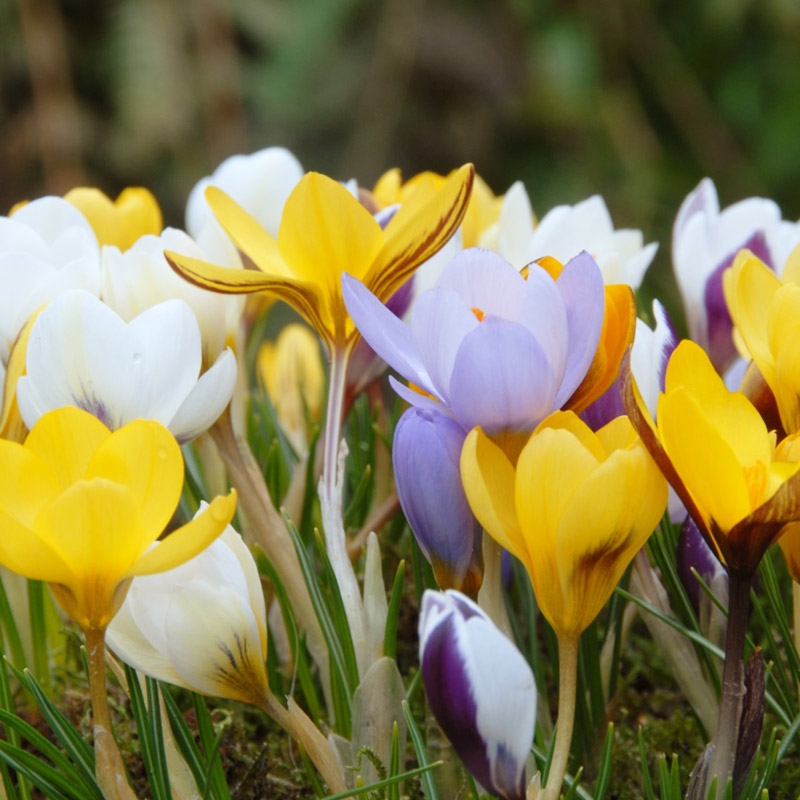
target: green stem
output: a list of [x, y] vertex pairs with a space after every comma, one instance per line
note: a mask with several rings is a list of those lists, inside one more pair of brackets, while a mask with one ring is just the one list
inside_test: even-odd
[[354, 645], [359, 667], [359, 672], [362, 676], [368, 667], [365, 651], [365, 627], [362, 600], [352, 563], [348, 554], [343, 515], [344, 476], [339, 474], [339, 453], [346, 382], [346, 376], [350, 352], [344, 344], [331, 346], [331, 356], [326, 418], [323, 445], [323, 470], [320, 491], [320, 499], [326, 550], [339, 587]]
[[89, 684], [92, 706], [95, 755], [95, 771], [98, 784], [106, 800], [137, 800], [129, 785], [119, 749], [114, 738], [107, 699], [105, 653], [105, 628], [85, 628], [84, 633], [86, 641], [89, 669]]
[[556, 737], [547, 781], [541, 793], [541, 800], [558, 800], [569, 760], [574, 723], [576, 704], [579, 636], [566, 636], [558, 635], [559, 670], [559, 695]]
[[744, 680], [744, 649], [749, 611], [751, 578], [732, 570], [729, 575], [729, 608], [725, 647], [725, 656], [717, 731], [711, 745], [712, 751], [706, 786], [706, 792], [714, 777], [718, 778], [716, 796], [718, 800], [723, 796], [728, 781], [733, 775], [744, 698], [746, 691]]
[[50, 676], [47, 635], [45, 585], [42, 581], [28, 580], [27, 585], [29, 612], [32, 640], [34, 675], [46, 693], [50, 690]]
[[[792, 580], [793, 617], [793, 623], [794, 645], [796, 650], [800, 653], [800, 584]], [[800, 696], [800, 680], [797, 687]]]

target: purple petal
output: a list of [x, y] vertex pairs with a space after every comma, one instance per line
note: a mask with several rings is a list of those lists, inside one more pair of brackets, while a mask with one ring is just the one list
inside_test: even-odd
[[715, 186], [711, 178], [704, 178], [698, 185], [684, 200], [677, 214], [673, 227], [673, 253], [675, 249], [676, 239], [680, 236], [688, 221], [697, 213], [703, 213], [711, 217], [716, 217], [719, 213], [719, 204]]
[[555, 407], [559, 407], [568, 400], [585, 376], [594, 357], [601, 334], [605, 308], [605, 295], [602, 274], [594, 259], [585, 250], [567, 263], [555, 283], [562, 296], [567, 315], [568, 333], [568, 349], [566, 370], [555, 401]]
[[557, 388], [554, 368], [549, 355], [527, 329], [519, 324], [495, 318], [487, 318], [478, 327], [465, 337], [457, 355], [449, 388], [450, 405], [456, 418], [466, 431], [480, 424], [489, 433], [510, 429], [517, 430], [531, 429], [555, 408], [554, 404]]
[[342, 274], [342, 287], [345, 304], [352, 319], [366, 341], [380, 357], [407, 379], [429, 390], [430, 381], [423, 365], [418, 348], [413, 341], [410, 330], [407, 325], [390, 311], [358, 280], [346, 274]]
[[438, 412], [412, 407], [402, 415], [395, 430], [393, 450], [393, 465], [400, 504], [423, 553], [432, 564], [440, 588], [462, 589], [465, 585], [477, 591], [482, 573], [481, 529], [470, 508], [462, 485], [460, 473], [460, 457], [465, 435], [463, 429], [452, 419]]
[[477, 247], [473, 247], [459, 253], [445, 268], [437, 283], [437, 288], [450, 289], [456, 293], [467, 308], [479, 308], [486, 314], [490, 314], [517, 321], [521, 312], [523, 299], [526, 292], [526, 282], [518, 270], [496, 253]]
[[413, 337], [436, 394], [448, 402], [449, 398], [448, 390], [455, 359], [463, 340], [468, 333], [479, 326], [478, 318], [453, 290], [434, 288], [418, 297], [414, 306], [411, 327]]

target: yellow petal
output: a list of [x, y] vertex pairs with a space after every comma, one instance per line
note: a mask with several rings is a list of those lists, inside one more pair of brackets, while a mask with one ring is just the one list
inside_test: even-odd
[[169, 430], [158, 422], [138, 419], [133, 421], [111, 434], [98, 448], [87, 465], [86, 478], [102, 477], [127, 487], [137, 500], [142, 514], [142, 525], [156, 537], [163, 531], [172, 516], [179, 501], [184, 479], [184, 463], [180, 448]]
[[403, 204], [387, 226], [385, 242], [364, 281], [365, 285], [384, 303], [411, 275], [416, 267], [436, 253], [452, 237], [462, 220], [469, 202], [475, 169], [470, 163], [451, 173], [438, 191], [434, 193], [418, 189]]
[[483, 528], [499, 543], [522, 561], [527, 567], [529, 559], [515, 510], [514, 489], [514, 469], [507, 457], [479, 428], [475, 428], [467, 436], [462, 449], [460, 466], [463, 485], [470, 507]]
[[269, 232], [232, 198], [218, 187], [210, 186], [205, 191], [205, 197], [216, 218], [240, 250], [246, 254], [260, 270], [269, 275], [292, 278], [296, 277], [289, 266], [282, 259], [276, 242]]
[[228, 495], [216, 497], [206, 509], [191, 521], [172, 533], [160, 542], [158, 546], [146, 552], [128, 572], [126, 576], [147, 575], [171, 569], [191, 559], [203, 550], [221, 534], [232, 519], [236, 509], [236, 493], [233, 489]]
[[767, 266], [750, 252], [745, 250], [737, 255], [730, 270], [725, 273], [723, 282], [726, 298], [733, 321], [747, 348], [769, 386], [774, 387], [775, 382], [773, 354], [770, 349], [767, 337], [770, 311], [774, 297], [781, 287], [781, 281]]
[[[27, 528], [33, 528], [36, 517], [44, 507], [58, 495], [62, 488], [56, 476], [47, 463], [18, 443], [0, 440], [0, 474], [3, 478], [0, 482], [0, 510]], [[4, 531], [1, 538], [12, 535]]]
[[50, 582], [71, 583], [75, 581], [75, 575], [59, 553], [47, 542], [29, 528], [7, 514], [4, 510], [0, 510], [0, 529], [4, 532], [0, 539], [0, 563], [10, 570], [33, 580], [42, 580]]
[[103, 441], [112, 434], [96, 417], [77, 407], [67, 406], [48, 412], [42, 416], [31, 431], [25, 442], [25, 448], [33, 453], [50, 467], [64, 489], [84, 477], [89, 463], [94, 453]]
[[16, 399], [16, 388], [19, 378], [26, 373], [26, 359], [28, 342], [33, 325], [42, 309], [40, 309], [30, 316], [18, 335], [11, 349], [8, 362], [3, 386], [2, 405], [0, 417], [0, 438], [21, 442], [25, 439], [27, 429], [20, 415]]
[[743, 471], [743, 466], [737, 458], [729, 438], [722, 436], [703, 408], [685, 389], [677, 389], [659, 399], [658, 424], [661, 439], [672, 463], [691, 494], [706, 521], [714, 520], [723, 532], [727, 532], [753, 509], [748, 488]]

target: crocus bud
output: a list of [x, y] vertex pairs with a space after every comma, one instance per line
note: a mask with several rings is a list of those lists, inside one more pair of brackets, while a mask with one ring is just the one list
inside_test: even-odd
[[419, 627], [421, 671], [429, 704], [437, 720], [467, 769], [490, 793], [507, 800], [525, 797], [525, 765], [531, 750], [535, 726], [537, 693], [533, 674], [527, 662], [513, 643], [501, 633], [478, 606], [460, 593], [450, 590], [444, 593], [427, 590], [423, 596]]
[[122, 606], [107, 632], [108, 646], [125, 662], [152, 677], [206, 694], [261, 705], [269, 693], [265, 665], [267, 642], [266, 610], [257, 567], [247, 547], [233, 528], [229, 525], [219, 538], [197, 556], [175, 569], [134, 580]]
[[482, 581], [481, 529], [470, 508], [462, 485], [459, 466], [461, 450], [466, 433], [453, 419], [432, 409], [410, 408], [403, 414], [394, 431], [393, 463], [399, 500], [404, 513], [424, 555], [432, 565], [438, 585], [444, 589], [453, 588], [475, 596]]
[[681, 528], [677, 548], [677, 562], [678, 574], [697, 613], [700, 609], [702, 592], [695, 572], [716, 594], [723, 593], [719, 600], [727, 606], [727, 574], [724, 568], [704, 539], [694, 520], [687, 516]]

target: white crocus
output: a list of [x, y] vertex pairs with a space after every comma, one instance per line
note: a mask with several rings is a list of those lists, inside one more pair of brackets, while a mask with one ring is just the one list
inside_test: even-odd
[[672, 236], [672, 257], [674, 274], [682, 296], [690, 337], [707, 351], [719, 372], [725, 372], [736, 357], [732, 336], [732, 325], [722, 289], [722, 273], [729, 266], [740, 249], [748, 248], [780, 275], [790, 253], [800, 241], [800, 225], [783, 220], [779, 206], [771, 200], [763, 198], [747, 198], [721, 210], [715, 186], [711, 179], [705, 177], [684, 200], [675, 219]]
[[636, 289], [640, 286], [645, 272], [654, 257], [657, 247], [656, 243], [644, 245], [642, 232], [634, 229], [615, 229], [609, 211], [602, 197], [595, 195], [572, 206], [562, 205], [549, 210], [534, 227], [525, 252], [526, 263], [549, 255], [564, 263], [584, 250], [590, 253], [600, 267], [605, 284], [626, 284]]
[[108, 628], [106, 640], [112, 651], [122, 660], [156, 679], [182, 686], [206, 695], [223, 697], [262, 706], [269, 692], [265, 667], [267, 647], [267, 626], [265, 604], [257, 567], [249, 550], [235, 530], [229, 525], [219, 538], [197, 556], [177, 568], [155, 575], [136, 578], [132, 583], [122, 607]]
[[167, 227], [160, 236], [143, 236], [129, 249], [124, 252], [115, 247], [105, 246], [102, 253], [102, 299], [124, 319], [129, 321], [149, 307], [171, 298], [180, 298], [189, 305], [197, 318], [203, 340], [203, 362], [207, 365], [214, 361], [226, 347], [234, 344], [245, 300], [243, 296], [218, 294], [201, 289], [187, 282], [173, 271], [164, 257], [164, 250], [173, 250], [197, 258], [218, 264], [241, 268], [241, 262], [234, 246], [227, 238], [207, 236], [202, 231], [197, 242], [182, 231]]
[[24, 423], [31, 428], [44, 413], [58, 407], [74, 405], [90, 411], [113, 430], [136, 418], [156, 420], [168, 427], [180, 442], [189, 441], [211, 426], [229, 403], [236, 380], [236, 361], [231, 350], [223, 351], [211, 368], [201, 375], [201, 338], [195, 317], [188, 305], [180, 300], [170, 300], [151, 307], [127, 323], [97, 298], [83, 290], [71, 290], [62, 294], [43, 310], [32, 327], [26, 355], [27, 373], [17, 383], [17, 400]]
[[98, 241], [89, 223], [78, 210], [65, 200], [57, 197], [45, 197], [23, 205], [9, 217], [0, 217], [0, 281], [4, 289], [0, 293], [0, 363], [7, 364], [11, 346], [28, 318], [43, 305], [68, 288], [82, 288], [94, 294], [99, 293], [100, 279]]
[[205, 199], [205, 191], [208, 186], [217, 186], [232, 198], [264, 227], [273, 237], [277, 236], [285, 202], [304, 172], [300, 163], [290, 151], [281, 147], [270, 147], [248, 155], [235, 155], [223, 161], [211, 175], [200, 180], [191, 191], [186, 207], [186, 228], [192, 236], [196, 237], [210, 219], [216, 226], [216, 221]]

